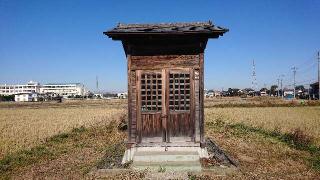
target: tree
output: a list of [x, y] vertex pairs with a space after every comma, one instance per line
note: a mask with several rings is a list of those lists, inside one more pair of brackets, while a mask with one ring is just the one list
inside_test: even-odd
[[0, 95], [0, 101], [14, 101], [14, 95]]
[[234, 89], [232, 88], [228, 88], [228, 92], [230, 96], [239, 96], [239, 89], [235, 88]]
[[275, 97], [276, 93], [276, 89], [279, 87], [276, 85], [272, 85], [270, 89], [270, 94], [274, 95]]
[[261, 87], [260, 92], [267, 92], [269, 90], [266, 88], [262, 88]]
[[296, 90], [300, 90], [304, 92], [305, 89], [303, 85], [299, 85], [295, 87]]
[[266, 92], [267, 96], [268, 95], [270, 94], [270, 90], [267, 89], [267, 88], [261, 88], [260, 90], [260, 94], [262, 92]]

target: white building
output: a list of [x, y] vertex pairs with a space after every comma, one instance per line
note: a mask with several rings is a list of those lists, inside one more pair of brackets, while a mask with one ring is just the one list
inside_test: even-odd
[[77, 95], [82, 96], [86, 95], [86, 92], [83, 84], [79, 83], [49, 83], [51, 84], [46, 84], [41, 86], [40, 89], [40, 93], [43, 94], [52, 94], [61, 96], [66, 97], [71, 96], [75, 96]]
[[5, 85], [0, 85], [0, 95], [13, 95], [21, 93], [39, 93], [40, 85], [38, 82], [29, 81], [27, 84], [23, 85], [11, 85], [3, 84]]
[[126, 92], [122, 92], [124, 93], [117, 93], [117, 97], [120, 99], [126, 99], [128, 97], [128, 93]]
[[18, 93], [20, 94], [15, 94], [15, 101], [18, 102], [27, 102], [34, 101], [38, 101], [38, 94], [36, 93]]
[[289, 89], [285, 89], [284, 91], [284, 95], [285, 97], [290, 96], [291, 97], [292, 96], [293, 98], [294, 94], [294, 90]]
[[37, 82], [29, 81], [27, 84], [23, 85], [11, 85], [3, 84], [5, 85], [0, 85], [0, 95], [6, 95], [27, 94], [32, 94], [36, 93], [41, 94], [49, 94], [55, 96], [61, 96], [65, 97], [72, 96], [77, 96], [75, 95], [83, 96], [87, 94], [87, 92], [85, 89], [84, 85], [80, 83], [61, 83], [49, 84], [41, 85]]
[[261, 91], [260, 94], [260, 96], [268, 96], [267, 92], [265, 91]]

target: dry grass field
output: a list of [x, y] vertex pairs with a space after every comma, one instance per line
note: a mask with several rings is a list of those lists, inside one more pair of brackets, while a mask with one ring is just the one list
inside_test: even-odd
[[228, 123], [243, 123], [250, 126], [266, 129], [272, 131], [274, 130], [283, 133], [290, 133], [298, 128], [304, 132], [308, 135], [314, 137], [314, 141], [320, 146], [320, 106], [313, 106], [311, 107], [256, 107], [248, 108], [244, 107], [224, 108], [209, 108], [205, 109], [205, 115], [208, 120], [213, 119], [220, 119]]
[[85, 127], [100, 126], [107, 124], [115, 117], [124, 113], [124, 109], [125, 103], [120, 100], [113, 100], [112, 102], [104, 101], [87, 101], [83, 102], [79, 101], [61, 103], [63, 104], [55, 103], [0, 103], [0, 159], [6, 154], [15, 152], [24, 149], [29, 149], [34, 146], [43, 142], [49, 137], [61, 133], [68, 132], [75, 128], [83, 126]]
[[[103, 157], [121, 153], [124, 148], [123, 144], [126, 134], [117, 129], [117, 123], [126, 116], [126, 100], [100, 100], [98, 101], [68, 101], [61, 103], [52, 102], [44, 103], [0, 103], [0, 178], [29, 179], [37, 178], [44, 179], [73, 179], [88, 178], [88, 174], [93, 167], [97, 166]], [[239, 171], [227, 176], [227, 178], [240, 179], [268, 179], [272, 178], [279, 179], [314, 179], [320, 176], [320, 152], [319, 148], [320, 136], [320, 107], [313, 103], [312, 106], [300, 106], [301, 102], [280, 101], [276, 99], [256, 99], [224, 98], [222, 99], [210, 99], [205, 101], [205, 124], [206, 136], [214, 140], [240, 164]], [[303, 136], [311, 137], [313, 141], [302, 148], [291, 143], [291, 139], [286, 139], [287, 135], [296, 130], [300, 129]], [[126, 179], [130, 177], [134, 179], [144, 178], [144, 173], [131, 174], [131, 173], [112, 178]], [[194, 175], [195, 178], [203, 179], [222, 178], [211, 174]]]

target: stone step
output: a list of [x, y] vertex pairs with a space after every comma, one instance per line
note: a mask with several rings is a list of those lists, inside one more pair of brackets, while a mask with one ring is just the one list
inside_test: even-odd
[[201, 171], [201, 165], [199, 161], [175, 161], [157, 162], [140, 162], [134, 161], [132, 165], [132, 169], [138, 170], [142, 170], [147, 169], [153, 171]]
[[198, 155], [198, 152], [196, 151], [136, 151], [135, 154], [135, 156], [139, 156], [152, 155]]
[[158, 152], [150, 152], [147, 151], [143, 152], [136, 152], [133, 158], [134, 163], [135, 162], [140, 162], [138, 161], [145, 162], [165, 162], [169, 161], [170, 162], [189, 161], [199, 161], [199, 156], [197, 152], [191, 152], [193, 151], [187, 152], [176, 152], [172, 151], [170, 152], [166, 151]]

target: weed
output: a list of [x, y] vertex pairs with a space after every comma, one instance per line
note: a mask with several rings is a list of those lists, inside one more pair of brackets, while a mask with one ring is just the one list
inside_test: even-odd
[[127, 130], [128, 126], [127, 119], [127, 114], [126, 113], [124, 114], [119, 117], [119, 121], [118, 130], [123, 131]]
[[162, 173], [166, 172], [166, 168], [160, 165], [158, 171], [158, 172]]
[[215, 119], [214, 124], [219, 127], [223, 127], [225, 124], [225, 122], [223, 121], [221, 116], [219, 116], [219, 117]]
[[197, 176], [189, 172], [188, 173], [188, 179], [191, 180], [196, 180]]
[[70, 136], [70, 134], [68, 133], [60, 133], [62, 134], [55, 135], [48, 139], [50, 140], [47, 141], [52, 142], [61, 143], [62, 142]]
[[77, 128], [73, 128], [71, 132], [74, 133], [81, 133], [86, 131], [87, 129], [83, 126], [81, 126]]
[[97, 168], [100, 169], [102, 169], [107, 168], [105, 169], [121, 168], [125, 168], [129, 167], [130, 164], [126, 164], [122, 165], [121, 163], [123, 154], [124, 154], [125, 150], [125, 144], [123, 143], [120, 143], [116, 144], [110, 145], [106, 147], [105, 154], [101, 161], [100, 160], [97, 164]]
[[293, 141], [293, 145], [294, 144], [298, 147], [306, 147], [310, 146], [313, 142], [313, 137], [310, 136], [303, 132], [300, 128], [297, 128], [293, 130], [294, 131], [286, 135], [290, 138], [289, 139]]

